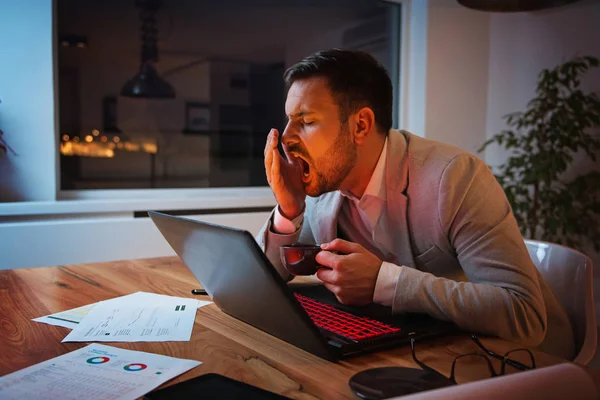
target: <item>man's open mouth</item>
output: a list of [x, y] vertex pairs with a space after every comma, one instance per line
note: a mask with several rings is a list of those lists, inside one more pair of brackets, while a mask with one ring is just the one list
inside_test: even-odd
[[299, 164], [302, 170], [302, 177], [303, 181], [307, 181], [310, 175], [310, 166], [307, 161], [300, 157], [297, 157]]

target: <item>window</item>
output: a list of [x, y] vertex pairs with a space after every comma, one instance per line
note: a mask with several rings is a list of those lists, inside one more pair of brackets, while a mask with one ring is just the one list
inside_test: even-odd
[[[62, 190], [231, 187], [266, 186], [263, 162], [263, 148], [270, 127], [283, 128], [285, 96], [282, 75], [287, 67], [314, 51], [335, 47], [358, 49], [370, 52], [389, 69], [394, 84], [398, 84], [399, 36], [399, 5], [371, 0], [229, 0], [209, 1], [187, 0], [57, 0], [59, 119], [60, 173]], [[153, 61], [159, 83], [148, 89], [137, 75], [142, 61]], [[166, 98], [138, 98], [122, 95], [136, 90], [161, 95]], [[146, 77], [153, 72], [145, 70]]]

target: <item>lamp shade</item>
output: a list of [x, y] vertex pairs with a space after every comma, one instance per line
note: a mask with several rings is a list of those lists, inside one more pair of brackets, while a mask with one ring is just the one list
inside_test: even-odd
[[532, 11], [555, 7], [573, 3], [580, 0], [456, 0], [462, 5], [466, 7], [482, 11], [501, 12], [509, 12]]
[[159, 76], [152, 62], [146, 61], [140, 67], [140, 71], [130, 80], [126, 82], [121, 90], [120, 95], [128, 97], [151, 98], [175, 98], [175, 91], [170, 84]]

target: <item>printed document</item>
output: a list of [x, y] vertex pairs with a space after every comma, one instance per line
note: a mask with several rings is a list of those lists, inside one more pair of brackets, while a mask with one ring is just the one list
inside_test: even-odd
[[88, 305], [65, 311], [46, 316], [33, 319], [32, 320], [36, 322], [40, 322], [48, 324], [53, 325], [64, 327], [72, 329], [76, 327], [79, 323], [94, 307], [98, 303], [94, 303]]
[[143, 292], [133, 299], [129, 296], [118, 298], [96, 304], [68, 335], [64, 338], [63, 342], [99, 341], [110, 342], [165, 341], [189, 341], [191, 336], [197, 308], [205, 303], [195, 299], [157, 295]]
[[[103, 302], [98, 302], [73, 309], [37, 318], [31, 320], [36, 322], [40, 322], [52, 325], [60, 326], [72, 329], [76, 327], [91, 310], [98, 304]], [[142, 297], [141, 294], [149, 294], [151, 293], [137, 292], [132, 294], [111, 299], [105, 301], [108, 302], [120, 299], [120, 301], [129, 300], [137, 301]]]
[[[73, 309], [45, 316], [33, 319], [33, 321], [74, 329], [96, 305], [103, 303], [116, 301], [123, 305], [126, 301], [129, 304], [141, 304], [150, 302], [152, 303], [177, 302], [177, 299], [183, 298], [144, 292], [137, 292], [132, 294], [115, 298], [100, 302], [87, 305]], [[197, 308], [210, 304], [212, 302], [185, 298], [185, 301], [197, 302]]]
[[0, 398], [8, 400], [39, 399], [47, 399], [51, 400], [62, 399], [117, 400], [137, 399], [165, 382], [201, 364], [199, 361], [181, 359], [148, 353], [121, 349], [100, 344], [92, 344], [80, 349], [18, 371], [0, 378]]

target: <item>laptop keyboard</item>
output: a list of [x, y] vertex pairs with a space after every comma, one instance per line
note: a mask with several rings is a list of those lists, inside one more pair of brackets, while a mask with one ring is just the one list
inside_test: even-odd
[[331, 306], [299, 294], [293, 294], [303, 307], [315, 325], [321, 328], [350, 339], [356, 341], [375, 338], [384, 335], [401, 332], [401, 329], [381, 322], [364, 317], [359, 317]]

